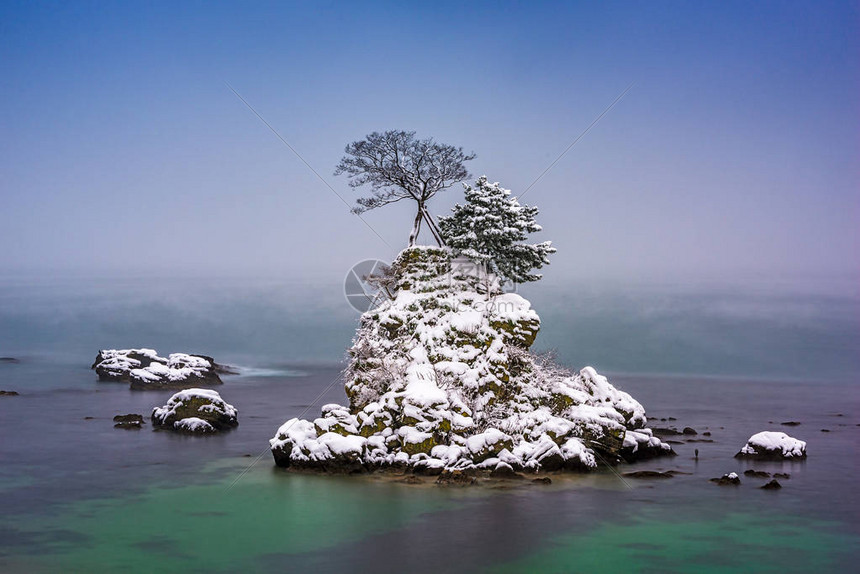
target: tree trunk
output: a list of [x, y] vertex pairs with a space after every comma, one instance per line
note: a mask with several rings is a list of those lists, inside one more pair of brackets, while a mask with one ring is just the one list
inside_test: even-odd
[[439, 246], [440, 247], [444, 247], [444, 241], [442, 240], [441, 233], [438, 228], [438, 227], [427, 209], [422, 204], [421, 210], [429, 228], [431, 233]]
[[423, 205], [419, 204], [418, 210], [409, 239], [409, 247], [414, 246], [417, 239], [420, 231], [421, 223], [423, 216]]

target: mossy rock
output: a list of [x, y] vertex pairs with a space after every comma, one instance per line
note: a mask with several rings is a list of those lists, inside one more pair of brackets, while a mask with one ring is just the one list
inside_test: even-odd
[[492, 328], [502, 332], [506, 335], [507, 343], [526, 349], [531, 347], [535, 340], [540, 328], [540, 322], [537, 320], [521, 321], [517, 322], [510, 320], [497, 320], [489, 322]]
[[175, 428], [177, 423], [186, 419], [200, 419], [217, 431], [230, 429], [238, 425], [237, 416], [238, 412], [233, 406], [228, 404], [214, 391], [203, 389], [188, 389], [175, 394], [170, 398], [165, 406], [153, 410], [151, 417], [152, 423], [156, 427], [179, 430]]
[[341, 422], [338, 422], [325, 429], [315, 422], [314, 426], [318, 436], [320, 436], [326, 432], [330, 432], [344, 436], [348, 436], [354, 433], [347, 430]]
[[378, 416], [372, 416], [364, 420], [359, 427], [359, 434], [364, 437], [368, 437], [383, 431], [390, 423], [390, 421], [386, 421], [384, 417]]
[[435, 438], [431, 435], [421, 442], [406, 442], [401, 439], [401, 450], [411, 456], [422, 453], [429, 455], [432, 448], [438, 444]]
[[573, 398], [563, 393], [551, 393], [547, 402], [553, 413], [558, 415], [575, 404]]

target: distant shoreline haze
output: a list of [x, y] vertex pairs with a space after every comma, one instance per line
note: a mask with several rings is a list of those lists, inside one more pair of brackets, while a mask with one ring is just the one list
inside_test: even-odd
[[[854, 381], [860, 374], [860, 322], [860, 298], [844, 295], [796, 293], [791, 291], [687, 286], [632, 286], [624, 283], [547, 280], [519, 289], [543, 319], [535, 350], [555, 349], [561, 362], [575, 369], [590, 365], [607, 372], [785, 378], [825, 382], [829, 380]], [[15, 278], [0, 277], [0, 356], [53, 355], [67, 361], [87, 363], [99, 348], [149, 346], [166, 352], [183, 351], [209, 354], [222, 359], [255, 363], [336, 363], [343, 360], [359, 316], [344, 300], [341, 277], [330, 277], [316, 284], [293, 280], [241, 278], [152, 278], [92, 279], [86, 276], [22, 276]]]

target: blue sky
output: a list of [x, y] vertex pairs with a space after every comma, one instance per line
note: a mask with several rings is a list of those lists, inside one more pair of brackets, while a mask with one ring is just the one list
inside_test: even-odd
[[[71, 3], [4, 2], [0, 8], [0, 201], [0, 267], [10, 274], [19, 271], [180, 274], [222, 273], [319, 278], [342, 275], [353, 262], [370, 257], [391, 258], [407, 239], [411, 216], [407, 205], [368, 213], [367, 220], [390, 245], [379, 240], [229, 91], [228, 82], [351, 204], [357, 194], [332, 173], [345, 144], [375, 130], [407, 129], [476, 151], [470, 170], [522, 192], [632, 82], [634, 88], [523, 199], [541, 207], [542, 239], [552, 239], [559, 249], [546, 276], [555, 280], [583, 277], [625, 281], [825, 283], [838, 280], [856, 286], [860, 220], [860, 120], [860, 11], [856, 2], [830, 3], [434, 3]], [[463, 196], [455, 187], [436, 199], [430, 210], [442, 214]]]

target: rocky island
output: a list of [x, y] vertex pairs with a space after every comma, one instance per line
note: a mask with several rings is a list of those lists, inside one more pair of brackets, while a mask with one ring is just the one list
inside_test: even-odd
[[473, 274], [471, 266], [459, 264], [447, 248], [416, 246], [405, 249], [390, 267], [392, 298], [364, 314], [351, 348], [345, 386], [349, 405], [326, 404], [316, 420], [287, 420], [269, 442], [276, 464], [282, 467], [333, 472], [365, 472], [383, 469], [406, 470], [426, 474], [530, 472], [563, 470], [588, 471], [602, 465], [675, 453], [646, 427], [645, 409], [628, 394], [615, 388], [590, 366], [573, 373], [529, 351], [540, 329], [540, 319], [527, 300], [516, 294], [501, 292], [490, 277]]
[[222, 384], [219, 374], [232, 374], [231, 370], [227, 367], [217, 364], [212, 357], [179, 353], [170, 354], [167, 358], [160, 357], [154, 349], [141, 348], [121, 350], [100, 350], [91, 368], [96, 371], [100, 381], [128, 382], [132, 390], [150, 390], [179, 389], [191, 386], [210, 386]]

